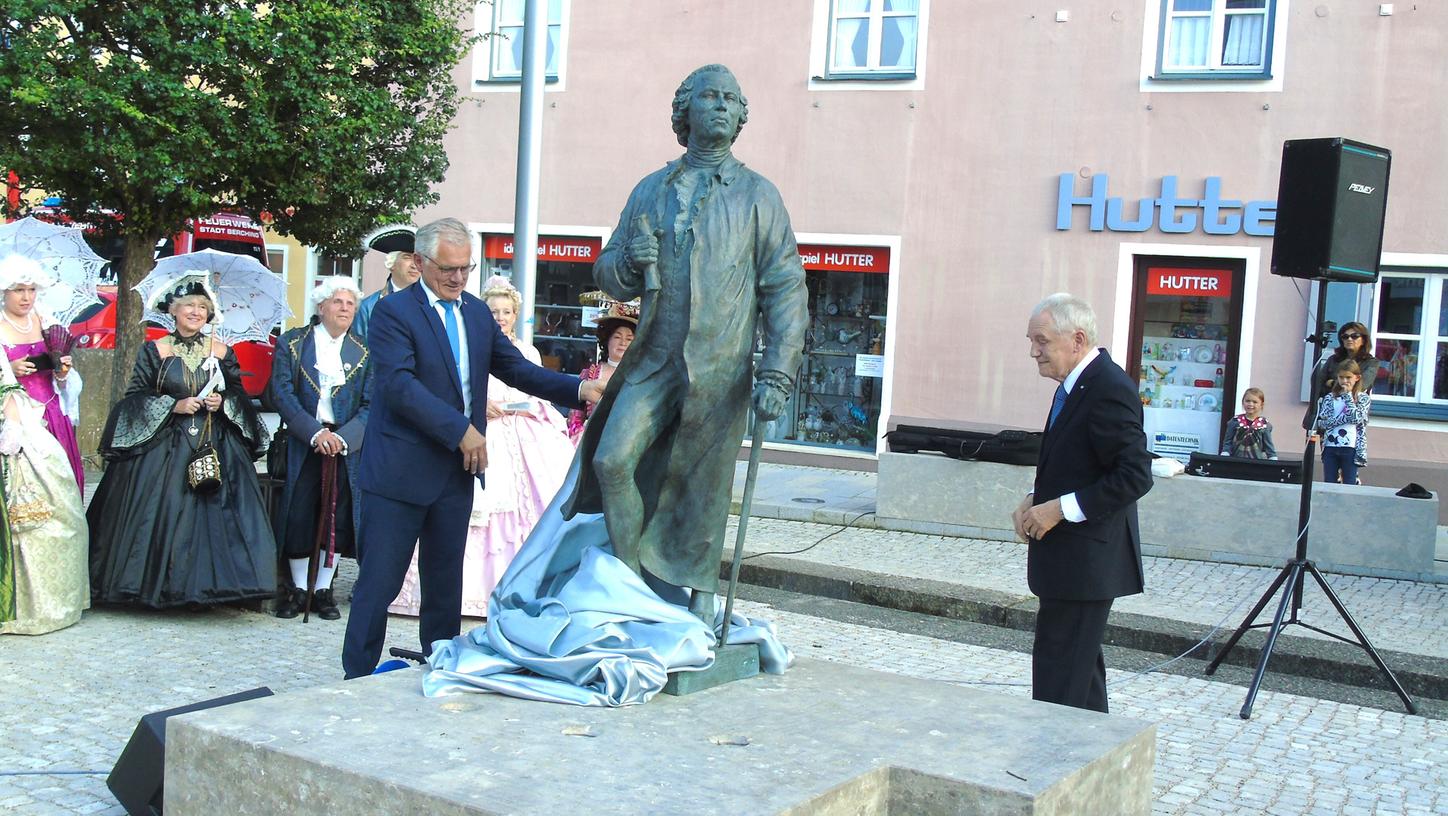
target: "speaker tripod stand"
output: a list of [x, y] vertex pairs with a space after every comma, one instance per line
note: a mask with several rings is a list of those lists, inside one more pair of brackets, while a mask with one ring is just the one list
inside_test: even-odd
[[[1295, 624], [1341, 641], [1359, 646], [1366, 652], [1402, 701], [1408, 713], [1417, 714], [1417, 707], [1321, 573], [1307, 556], [1316, 442], [1309, 441], [1303, 454], [1302, 485], [1295, 556], [1287, 561], [1277, 577], [1205, 670], [1211, 676], [1249, 629], [1268, 627], [1267, 635], [1240, 715], [1241, 719], [1250, 719], [1253, 706], [1279, 635], [1286, 626]], [[1312, 577], [1352, 632], [1355, 640], [1304, 622], [1300, 617], [1304, 587], [1308, 574]], [[1316, 349], [1313, 372], [1328, 342], [1324, 334], [1327, 284], [1320, 284], [1314, 335], [1306, 339]], [[1253, 623], [1279, 591], [1282, 595], [1271, 624]], [[1315, 412], [1322, 385], [1321, 377], [1313, 376], [1310, 404]]]

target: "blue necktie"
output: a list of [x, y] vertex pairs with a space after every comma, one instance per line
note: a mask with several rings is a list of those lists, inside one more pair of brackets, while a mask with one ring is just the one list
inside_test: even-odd
[[1048, 422], [1048, 429], [1053, 426], [1065, 403], [1068, 396], [1063, 384], [1056, 389], [1049, 415]]
[[456, 311], [457, 303], [453, 301], [439, 300], [445, 311], [444, 318], [445, 328], [454, 357], [455, 366], [460, 367], [460, 337], [458, 321]]

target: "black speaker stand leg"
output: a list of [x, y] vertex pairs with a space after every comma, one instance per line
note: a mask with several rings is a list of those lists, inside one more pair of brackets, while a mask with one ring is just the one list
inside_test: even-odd
[[1369, 656], [1383, 674], [1410, 714], [1417, 714], [1417, 707], [1390, 669], [1382, 659], [1372, 644], [1356, 623], [1354, 619], [1313, 563], [1308, 561], [1306, 567], [1354, 635], [1358, 644]]
[[1256, 626], [1254, 622], [1290, 575], [1294, 572], [1292, 568], [1293, 562], [1289, 562], [1282, 569], [1272, 584], [1260, 598], [1224, 646], [1217, 654], [1205, 670], [1205, 674], [1212, 675], [1248, 630]]

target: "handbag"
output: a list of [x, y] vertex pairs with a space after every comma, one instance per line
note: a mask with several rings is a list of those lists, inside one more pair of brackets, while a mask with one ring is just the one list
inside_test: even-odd
[[286, 424], [282, 423], [273, 435], [266, 453], [266, 471], [269, 478], [280, 481], [285, 481], [287, 475], [288, 433]]
[[211, 418], [208, 413], [198, 446], [188, 459], [186, 465], [187, 485], [193, 491], [200, 494], [209, 494], [219, 489], [222, 485], [221, 474], [221, 465], [218, 454], [210, 440]]
[[5, 458], [5, 493], [6, 509], [10, 526], [13, 532], [18, 533], [36, 528], [50, 519], [53, 513], [52, 504], [33, 478], [34, 471], [28, 460], [21, 462], [26, 453], [22, 452]]

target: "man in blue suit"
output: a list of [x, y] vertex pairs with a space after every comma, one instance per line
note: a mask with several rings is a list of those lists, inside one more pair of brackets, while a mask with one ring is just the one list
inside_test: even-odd
[[386, 632], [387, 606], [401, 589], [416, 542], [421, 590], [420, 635], [423, 652], [430, 653], [433, 642], [455, 637], [460, 629], [463, 557], [475, 478], [481, 480], [487, 463], [485, 438], [487, 381], [490, 374], [512, 386], [552, 402], [575, 406], [599, 400], [602, 386], [532, 364], [506, 338], [481, 300], [463, 290], [474, 267], [469, 231], [462, 222], [449, 218], [432, 222], [416, 232], [416, 255], [422, 271], [420, 282], [378, 302], [367, 333], [375, 373], [374, 399], [361, 453], [362, 517], [358, 548], [359, 570], [343, 647], [343, 668], [348, 679], [372, 673], [379, 661]]

